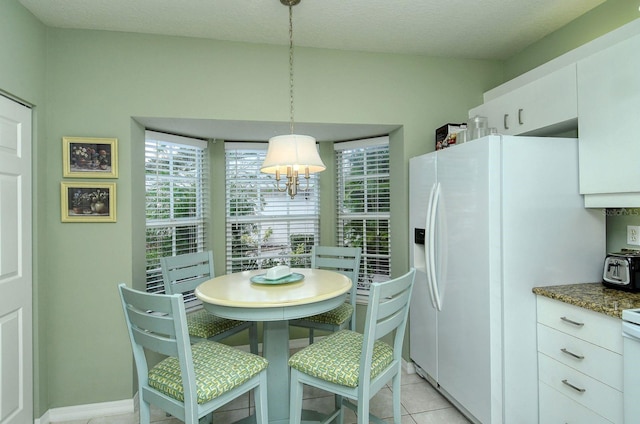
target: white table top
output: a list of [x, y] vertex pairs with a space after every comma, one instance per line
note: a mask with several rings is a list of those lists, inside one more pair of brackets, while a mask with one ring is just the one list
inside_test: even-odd
[[209, 304], [229, 307], [250, 308], [278, 308], [305, 305], [335, 298], [349, 291], [352, 284], [350, 279], [342, 274], [327, 270], [300, 268], [292, 268], [290, 271], [304, 275], [304, 279], [299, 282], [277, 285], [257, 284], [250, 281], [251, 276], [264, 274], [267, 270], [254, 270], [219, 276], [205, 282], [196, 288], [195, 293], [198, 299]]

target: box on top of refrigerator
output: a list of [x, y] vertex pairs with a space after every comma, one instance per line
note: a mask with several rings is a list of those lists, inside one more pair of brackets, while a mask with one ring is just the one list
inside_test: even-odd
[[451, 146], [456, 144], [457, 138], [457, 133], [461, 130], [466, 129], [466, 123], [459, 124], [449, 123], [437, 129], [435, 133], [435, 149], [440, 150]]

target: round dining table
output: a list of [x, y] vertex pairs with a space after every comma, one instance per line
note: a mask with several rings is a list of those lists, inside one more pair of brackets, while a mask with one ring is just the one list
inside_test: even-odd
[[289, 320], [313, 315], [328, 311], [343, 303], [352, 285], [351, 280], [343, 274], [329, 270], [298, 268], [291, 268], [291, 277], [278, 280], [265, 280], [266, 270], [251, 270], [219, 276], [204, 282], [195, 289], [195, 296], [203, 302], [203, 307], [209, 312], [220, 317], [245, 321], [263, 321], [263, 345], [262, 354], [270, 362], [267, 371], [268, 387], [267, 388], [269, 423], [289, 423], [289, 369], [288, 365], [289, 351]]

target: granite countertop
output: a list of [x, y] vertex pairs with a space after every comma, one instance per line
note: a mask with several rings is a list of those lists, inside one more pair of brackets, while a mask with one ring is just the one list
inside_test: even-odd
[[558, 300], [563, 302], [581, 307], [617, 318], [621, 318], [622, 309], [640, 308], [640, 293], [631, 293], [619, 290], [607, 288], [599, 283], [584, 283], [565, 285], [541, 287], [536, 287], [532, 289], [535, 294]]

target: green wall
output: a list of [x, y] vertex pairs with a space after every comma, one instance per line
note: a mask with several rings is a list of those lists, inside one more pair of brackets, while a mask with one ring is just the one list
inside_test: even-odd
[[[142, 288], [144, 275], [143, 129], [131, 116], [140, 116], [288, 122], [287, 47], [233, 43], [187, 38], [46, 28], [14, 0], [0, 1], [0, 89], [35, 105], [34, 188], [34, 290], [36, 418], [51, 408], [127, 399], [133, 395], [133, 365], [115, 285], [122, 281]], [[296, 120], [302, 122], [401, 125], [391, 137], [392, 219], [393, 274], [398, 275], [408, 268], [407, 158], [433, 150], [434, 129], [446, 122], [465, 121], [468, 109], [481, 102], [483, 92], [505, 81], [503, 62], [447, 59], [416, 56], [296, 48]], [[61, 140], [63, 136], [118, 137], [120, 174], [117, 183], [117, 224], [60, 223]], [[542, 59], [534, 45], [506, 64], [511, 76]], [[540, 50], [561, 51], [574, 42], [560, 32], [557, 39], [543, 40]], [[221, 174], [221, 143], [213, 144], [214, 173]], [[219, 225], [212, 230], [213, 248], [220, 252], [224, 243]], [[326, 202], [321, 214], [332, 217], [331, 202]], [[606, 5], [621, 6], [625, 0], [609, 0]], [[325, 160], [331, 153], [329, 148], [320, 148]], [[320, 187], [331, 187], [325, 175]], [[322, 228], [323, 238], [331, 232]]]
[[565, 53], [640, 17], [638, 9], [640, 5], [640, 0], [608, 0], [595, 8], [539, 41], [531, 45], [507, 60], [505, 64], [505, 80], [511, 79], [551, 60]]
[[[187, 38], [47, 28], [47, 103], [52, 106], [46, 137], [41, 141], [48, 157], [40, 205], [48, 205], [44, 231], [47, 239], [48, 263], [44, 272], [48, 279], [36, 283], [46, 285], [47, 305], [43, 336], [48, 347], [42, 366], [48, 371], [47, 402], [37, 407], [40, 414], [50, 408], [131, 398], [133, 393], [132, 360], [116, 289], [118, 281], [142, 287], [144, 283], [144, 230], [142, 129], [131, 116], [270, 121], [288, 121], [288, 51], [286, 46], [253, 45]], [[296, 55], [296, 121], [326, 123], [395, 124], [403, 127], [391, 136], [393, 219], [392, 225], [393, 273], [397, 276], [408, 268], [407, 163], [409, 157], [433, 150], [434, 129], [446, 122], [465, 120], [468, 108], [479, 102], [483, 91], [497, 84], [502, 76], [502, 63], [490, 61], [441, 59], [415, 56], [297, 48]], [[79, 224], [59, 223], [59, 186], [61, 179], [61, 138], [65, 136], [118, 137], [120, 174], [117, 183], [117, 224]], [[214, 217], [213, 250], [223, 251], [223, 221]], [[215, 155], [213, 172], [219, 175], [223, 165], [221, 154]], [[212, 210], [219, 218], [223, 214], [218, 201]], [[322, 215], [333, 215], [330, 205], [323, 205]], [[211, 150], [221, 153], [222, 143], [215, 143]], [[322, 149], [324, 157], [331, 154], [330, 149]], [[225, 268], [217, 262], [218, 273]]]

